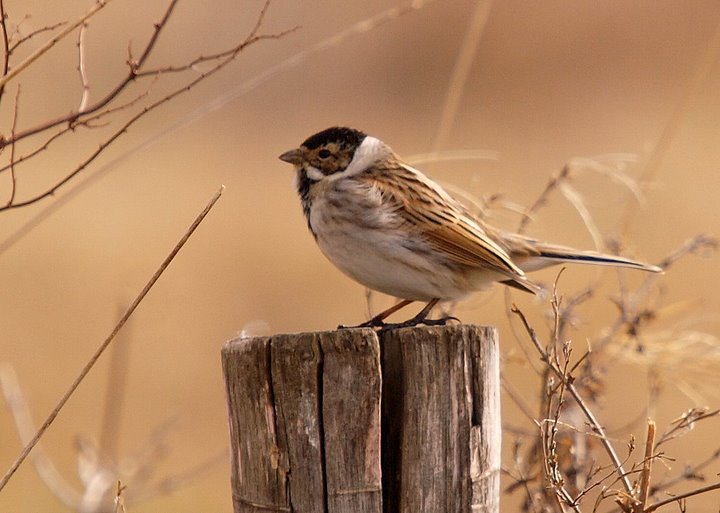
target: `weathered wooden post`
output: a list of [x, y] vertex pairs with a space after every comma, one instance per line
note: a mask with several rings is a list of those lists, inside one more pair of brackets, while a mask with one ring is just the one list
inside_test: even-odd
[[498, 513], [500, 455], [499, 358], [497, 336], [495, 329], [465, 325], [398, 329], [377, 334], [368, 328], [231, 340], [221, 351], [227, 389], [232, 456], [232, 488], [235, 513], [272, 511], [338, 513]]

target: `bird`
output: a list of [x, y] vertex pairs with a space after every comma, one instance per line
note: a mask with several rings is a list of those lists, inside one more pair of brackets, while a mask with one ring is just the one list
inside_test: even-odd
[[[322, 253], [343, 273], [368, 288], [397, 298], [401, 301], [356, 327], [388, 328], [444, 324], [455, 317], [427, 318], [439, 301], [459, 300], [496, 282], [535, 294], [543, 290], [525, 274], [560, 263], [580, 263], [622, 267], [660, 273], [659, 267], [619, 256], [579, 250], [560, 245], [543, 242], [521, 234], [504, 231], [491, 226], [452, 196], [438, 183], [405, 162], [386, 143], [355, 128], [333, 126], [310, 136], [298, 147], [282, 153], [278, 159], [293, 165], [296, 176], [296, 187], [308, 227]], [[416, 300], [427, 303], [418, 314], [404, 322], [389, 324], [384, 319]]]

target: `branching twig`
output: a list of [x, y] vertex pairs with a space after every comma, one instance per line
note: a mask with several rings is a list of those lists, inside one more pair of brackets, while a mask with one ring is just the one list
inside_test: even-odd
[[[222, 60], [209, 70], [200, 74], [189, 82], [179, 87], [164, 97], [145, 107], [134, 115], [109, 137], [104, 141], [82, 162], [72, 171], [45, 191], [21, 202], [17, 202], [10, 205], [0, 206], [0, 212], [12, 208], [20, 208], [34, 203], [54, 194], [62, 187], [91, 164], [108, 146], [125, 133], [134, 124], [150, 112], [180, 95], [190, 90], [199, 83], [228, 65], [247, 47], [262, 40], [275, 39], [282, 37], [295, 29], [291, 29], [275, 34], [257, 34], [270, 0], [268, 0], [259, 15], [255, 26], [247, 37], [239, 44]], [[173, 0], [161, 22], [156, 24], [155, 35], [159, 33], [177, 0]], [[131, 68], [142, 65], [156, 39], [155, 37], [146, 48], [137, 64], [131, 64]], [[98, 116], [97, 110], [98, 103], [107, 103], [104, 99], [87, 108], [83, 114], [94, 112]], [[81, 122], [76, 115], [73, 126], [79, 123], [84, 124], [88, 121], [88, 117]], [[12, 140], [17, 140], [21, 137], [17, 136]], [[108, 98], [108, 102], [113, 98]], [[110, 111], [100, 111], [106, 113]]]
[[[557, 447], [557, 437], [561, 411], [564, 403], [564, 393], [567, 385], [568, 379], [561, 379], [557, 389], [553, 390], [549, 381], [546, 392], [547, 398], [546, 403], [547, 409], [544, 421], [540, 423], [543, 455], [544, 470], [561, 508], [563, 504], [569, 506], [575, 513], [580, 513], [579, 504], [565, 487], [565, 482], [560, 469]], [[554, 365], [560, 370], [563, 375], [567, 378], [570, 359], [570, 346], [566, 343], [563, 347], [563, 360], [561, 364], [556, 356]], [[557, 397], [553, 408], [553, 396]]]
[[[20, 140], [55, 127], [64, 123], [75, 124], [81, 117], [95, 112], [102, 109], [116, 98], [136, 77], [137, 73], [151, 53], [172, 12], [176, 5], [178, 0], [171, 0], [161, 20], [154, 24], [154, 30], [139, 59], [128, 59], [129, 73], [113, 89], [102, 98], [82, 111], [75, 111], [17, 133], [12, 139], [0, 139], [0, 149], [15, 140]], [[83, 24], [96, 12], [91, 10], [90, 12], [61, 32], [54, 40]], [[107, 5], [108, 1], [103, 1], [102, 6]]]
[[561, 380], [568, 381], [566, 384], [567, 389], [573, 397], [593, 428], [597, 433], [599, 438], [615, 467], [617, 473], [620, 478], [627, 493], [631, 493], [632, 489], [632, 485], [625, 472], [621, 461], [605, 433], [604, 429], [598, 421], [593, 413], [585, 403], [575, 387], [555, 364], [540, 342], [535, 331], [530, 325], [523, 313], [513, 304], [512, 310], [521, 320], [531, 340], [535, 346], [541, 357], [551, 371]]
[[[210, 70], [202, 74], [187, 84], [182, 86], [166, 96], [145, 107], [133, 116], [117, 130], [107, 139], [88, 157], [71, 172], [45, 191], [27, 200], [2, 207], [0, 207], [0, 212], [10, 208], [20, 208], [34, 203], [54, 194], [64, 185], [90, 165], [99, 155], [103, 153], [108, 146], [125, 133], [133, 125], [148, 113], [191, 89], [201, 81], [218, 71], [231, 62], [237, 54], [233, 54]], [[282, 34], [271, 36], [258, 36], [250, 42], [255, 42], [261, 39], [265, 39], [273, 37], [281, 37]]]
[[55, 419], [64, 406], [110, 344], [169, 265], [219, 199], [224, 189], [224, 185], [218, 191], [203, 210], [193, 222], [182, 237], [162, 263], [126, 311], [110, 334], [91, 357], [46, 419], [30, 441], [25, 446], [15, 461], [0, 480], [0, 492], [2, 490]]
[[[655, 309], [642, 308], [643, 303], [647, 302], [648, 298], [659, 275], [651, 272], [645, 279], [642, 285], [631, 294], [623, 293], [616, 303], [620, 315], [615, 323], [607, 329], [604, 335], [594, 345], [599, 350], [603, 350], [620, 332], [624, 331], [633, 336], [638, 336], [641, 327], [646, 321], [651, 320], [655, 317]], [[690, 239], [668, 255], [657, 265], [666, 271], [680, 259], [688, 254], [696, 253], [705, 250], [715, 249], [718, 245], [718, 240], [712, 236], [701, 234]]]
[[[11, 56], [16, 49], [20, 46], [36, 36], [45, 32], [49, 32], [53, 31], [62, 26], [67, 25], [67, 21], [63, 21], [57, 23], [34, 30], [24, 36], [20, 37], [16, 29], [10, 37], [10, 42], [9, 53]], [[18, 38], [13, 42], [13, 39], [17, 34]]]
[[79, 19], [66, 27], [59, 33], [53, 37], [24, 60], [14, 67], [11, 71], [0, 78], [0, 88], [8, 82], [18, 75], [44, 54], [78, 27], [87, 22], [93, 16], [109, 4], [113, 0], [97, 0], [91, 9]]
[[[79, 127], [95, 128], [101, 119], [118, 112], [132, 107], [142, 100], [148, 97], [150, 90], [149, 88], [134, 98], [120, 105], [100, 111], [73, 126], [67, 126], [58, 131], [32, 151], [15, 159], [14, 166], [22, 164], [48, 149], [51, 144], [63, 136], [74, 131]], [[0, 174], [11, 168], [11, 163], [0, 167]]]
[[720, 414], [720, 410], [710, 410], [707, 408], [692, 408], [677, 419], [673, 421], [671, 426], [664, 432], [656, 444], [655, 449], [668, 442], [683, 435], [694, 428], [696, 423], [703, 420], [714, 417]]

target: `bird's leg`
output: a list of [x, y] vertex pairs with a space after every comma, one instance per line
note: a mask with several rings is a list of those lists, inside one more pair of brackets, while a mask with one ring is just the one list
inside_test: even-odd
[[428, 302], [426, 306], [414, 317], [406, 321], [400, 323], [386, 324], [382, 325], [381, 330], [385, 330], [409, 327], [412, 327], [421, 324], [428, 326], [432, 326], [445, 325], [450, 320], [455, 320], [461, 322], [456, 317], [450, 316], [445, 316], [439, 319], [427, 319], [427, 317], [440, 300], [439, 298], [434, 298]]
[[360, 328], [369, 327], [385, 327], [384, 319], [413, 302], [413, 300], [402, 300], [389, 308], [381, 312], [365, 322], [355, 326], [346, 326], [342, 325], [338, 326], [338, 329]]

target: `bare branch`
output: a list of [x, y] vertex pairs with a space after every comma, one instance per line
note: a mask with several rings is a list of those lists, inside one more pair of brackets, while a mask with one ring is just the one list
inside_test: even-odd
[[97, 0], [91, 9], [79, 19], [66, 27], [59, 33], [48, 41], [15, 67], [11, 71], [0, 78], [0, 88], [8, 82], [18, 75], [44, 54], [78, 27], [85, 23], [98, 12], [109, 4], [113, 0]]
[[[0, 211], [28, 206], [54, 194], [77, 175], [85, 169], [115, 141], [125, 133], [134, 124], [150, 112], [180, 95], [190, 90], [200, 82], [204, 80], [229, 64], [247, 47], [262, 40], [279, 38], [296, 29], [292, 29], [275, 34], [263, 35], [256, 34], [258, 23], [252, 32], [222, 60], [218, 62], [209, 70], [200, 74], [192, 80], [160, 99], [145, 107], [134, 115], [108, 138], [92, 153], [72, 171], [45, 191], [21, 202], [17, 202], [10, 205], [0, 206]], [[107, 97], [88, 108], [81, 114], [84, 116], [93, 112], [99, 115], [97, 106], [101, 103], [105, 105], [115, 97], [114, 93], [112, 98]], [[155, 32], [157, 35], [167, 21], [167, 16], [178, 0], [174, 0], [170, 5], [162, 21], [155, 25]], [[33, 129], [4, 141], [6, 143], [18, 140], [33, 131], [37, 132], [39, 130]], [[79, 119], [79, 115], [75, 113], [72, 126], [86, 123], [90, 118]], [[143, 58], [147, 58], [147, 49], [158, 38], [154, 38], [137, 64], [139, 67]], [[265, 7], [258, 17], [259, 21], [263, 15]], [[100, 112], [106, 113], [111, 111], [109, 110]], [[122, 84], [128, 83], [125, 79]]]
[[46, 419], [30, 441], [25, 446], [19, 455], [0, 481], [0, 492], [3, 489], [52, 423], [87, 375], [143, 300], [155, 284], [219, 199], [224, 191], [223, 185], [214, 195], [203, 210], [196, 218], [178, 242], [152, 276], [118, 322], [110, 334], [91, 357]]
[[[28, 129], [15, 135], [12, 139], [0, 139], [0, 149], [15, 140], [19, 140], [44, 131], [65, 123], [73, 124], [82, 116], [93, 113], [103, 108], [117, 97], [136, 77], [137, 72], [142, 66], [152, 51], [178, 0], [172, 0], [165, 12], [161, 21], [154, 24], [154, 30], [149, 41], [143, 51], [141, 58], [136, 61], [129, 58], [128, 65], [130, 69], [126, 77], [117, 84], [113, 89], [97, 102], [88, 106], [85, 110], [72, 112]], [[71, 25], [73, 29], [84, 23], [91, 17], [87, 15]], [[98, 0], [103, 6], [110, 2], [106, 0]], [[65, 29], [61, 34], [65, 34], [69, 29]]]

